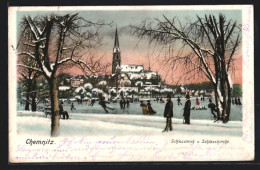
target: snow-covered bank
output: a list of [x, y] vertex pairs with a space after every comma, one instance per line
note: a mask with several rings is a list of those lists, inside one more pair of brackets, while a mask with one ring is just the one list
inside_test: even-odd
[[[105, 114], [93, 114], [75, 113], [70, 114], [70, 119], [66, 120], [60, 119], [60, 136], [84, 136], [107, 135], [111, 136], [134, 135], [154, 135], [187, 136], [225, 136], [242, 137], [242, 122], [238, 121], [231, 121], [226, 124], [219, 122], [214, 123], [213, 120], [191, 120], [191, 124], [187, 125], [183, 124], [183, 119], [173, 118], [173, 131], [166, 133], [161, 133], [165, 126], [165, 118], [156, 116], [142, 115], [127, 115]], [[18, 111], [17, 116], [17, 133], [20, 135], [50, 136], [50, 129], [51, 121], [50, 117], [45, 118], [43, 112]]]
[[184, 125], [182, 119], [173, 118], [173, 131], [162, 133], [166, 123], [165, 118], [152, 115], [120, 114], [70, 113], [70, 119], [64, 120], [60, 118], [60, 136], [54, 138], [50, 136], [51, 122], [50, 115], [46, 118], [44, 112], [17, 111], [16, 120], [16, 129], [9, 134], [12, 141], [10, 149], [14, 151], [9, 158], [15, 162], [84, 162], [115, 161], [122, 162], [129, 161], [192, 161], [243, 160], [252, 160], [254, 147], [250, 141], [250, 137], [242, 134], [242, 121], [231, 121], [226, 124], [219, 122], [214, 123], [213, 120], [191, 120], [191, 125]]

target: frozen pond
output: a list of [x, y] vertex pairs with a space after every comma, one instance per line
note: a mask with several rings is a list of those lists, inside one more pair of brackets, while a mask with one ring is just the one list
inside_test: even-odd
[[[78, 104], [77, 102], [73, 102], [76, 109], [77, 110], [71, 110], [71, 103], [65, 102], [64, 103], [64, 110], [68, 111], [70, 113], [68, 114], [78, 113], [89, 114], [87, 113], [106, 114], [125, 114], [138, 115], [142, 115], [142, 109], [140, 106], [140, 102], [136, 102], [130, 103], [130, 104], [129, 108], [125, 108], [125, 110], [121, 110], [120, 107], [119, 102], [115, 103], [110, 102], [112, 103], [107, 104], [108, 107], [115, 108], [115, 110], [111, 110], [107, 109], [110, 113], [105, 113], [105, 110], [98, 104], [98, 100], [93, 106], [88, 106], [84, 100], [82, 104]], [[205, 101], [200, 101], [200, 105], [198, 106], [204, 106], [208, 109], [206, 110], [191, 110], [191, 119], [196, 119], [213, 120], [213, 117], [209, 108], [208, 107], [208, 99], [205, 99]], [[230, 120], [235, 121], [241, 121], [242, 119], [242, 106], [238, 105], [232, 105], [231, 107], [231, 111]], [[183, 110], [185, 102], [184, 98], [181, 99], [182, 105], [178, 105], [177, 102], [177, 98], [172, 98], [172, 100], [174, 104], [174, 116], [172, 117], [182, 119], [183, 117]], [[154, 99], [151, 99], [152, 108], [157, 112], [155, 115], [146, 115], [149, 116], [158, 116], [163, 117], [165, 103], [162, 103], [154, 101]], [[195, 98], [191, 98], [191, 106], [195, 106], [197, 107]], [[18, 103], [18, 110], [24, 110], [24, 106], [20, 106]], [[40, 106], [45, 105], [41, 103], [37, 105]]]

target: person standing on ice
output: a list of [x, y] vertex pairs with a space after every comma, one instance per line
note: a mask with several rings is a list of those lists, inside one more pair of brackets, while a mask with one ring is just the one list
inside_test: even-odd
[[74, 106], [73, 101], [71, 105], [71, 110], [76, 110], [76, 108]]
[[196, 100], [196, 105], [200, 105], [199, 99], [197, 97]]
[[215, 120], [217, 117], [215, 113], [213, 112], [215, 111], [217, 113], [216, 105], [214, 103], [210, 102], [208, 105], [208, 106], [211, 110], [211, 112], [214, 117]]
[[107, 113], [109, 113], [106, 108], [111, 109], [109, 110], [114, 110], [114, 108], [107, 107], [106, 104], [106, 103], [110, 103], [105, 101], [105, 97], [102, 97], [100, 102], [99, 103], [103, 108], [106, 112]]
[[120, 105], [120, 109], [123, 110], [124, 109], [123, 105], [124, 103], [124, 99], [122, 98], [119, 103]]
[[178, 105], [182, 105], [180, 97], [178, 96], [177, 100], [178, 104]]
[[63, 102], [61, 102], [59, 106], [59, 113], [63, 118], [64, 120], [66, 116], [66, 119], [69, 119], [69, 116], [67, 111], [64, 111], [63, 106]]
[[144, 115], [150, 114], [149, 113], [149, 111], [146, 104], [142, 101], [140, 101], [141, 105], [140, 103], [140, 107], [142, 107], [142, 111]]
[[183, 115], [185, 120], [184, 124], [190, 124], [190, 115], [191, 103], [189, 94], [187, 94], [186, 97], [186, 101], [184, 109], [184, 114]]
[[129, 108], [130, 103], [128, 99], [126, 101], [127, 108]]
[[92, 103], [88, 106], [93, 106], [95, 102], [95, 99], [92, 99], [91, 102]]
[[161, 132], [168, 132], [168, 130], [169, 128], [171, 132], [173, 128], [172, 127], [172, 122], [171, 118], [173, 117], [173, 102], [171, 101], [171, 97], [169, 93], [167, 96], [167, 102], [165, 106], [164, 115], [164, 116], [166, 119], [166, 124], [165, 129]]

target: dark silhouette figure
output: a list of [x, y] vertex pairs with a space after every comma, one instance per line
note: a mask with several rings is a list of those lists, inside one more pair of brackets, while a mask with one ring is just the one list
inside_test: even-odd
[[120, 109], [123, 110], [124, 108], [124, 99], [122, 98], [119, 103], [120, 105]]
[[110, 113], [107, 111], [107, 108], [111, 110], [114, 110], [114, 108], [109, 108], [111, 107], [106, 106], [106, 103], [110, 103], [105, 101], [105, 97], [103, 97], [99, 103], [103, 108], [106, 112], [106, 113]]
[[88, 106], [93, 106], [95, 102], [95, 99], [92, 99], [90, 105]]
[[182, 105], [180, 97], [178, 96], [177, 100], [178, 104], [178, 105]]
[[127, 108], [129, 108], [130, 103], [128, 99], [127, 98], [126, 103]]
[[125, 110], [126, 106], [126, 100], [123, 100], [123, 107]]
[[73, 101], [71, 105], [71, 110], [76, 110], [76, 108], [74, 106]]
[[62, 116], [64, 120], [66, 116], [66, 119], [69, 119], [69, 115], [67, 111], [64, 111], [63, 106], [63, 102], [61, 102], [59, 106], [59, 112], [60, 116]]
[[169, 128], [171, 132], [173, 128], [172, 127], [172, 122], [171, 118], [173, 117], [173, 102], [171, 101], [171, 97], [168, 93], [167, 98], [167, 102], [165, 106], [164, 115], [164, 116], [166, 119], [166, 126], [164, 130], [161, 132], [168, 132], [168, 130]]
[[236, 104], [235, 103], [235, 101], [233, 97], [232, 99], [232, 105]]
[[190, 96], [188, 95], [186, 95], [186, 101], [184, 109], [184, 114], [183, 114], [185, 122], [183, 123], [186, 124], [190, 124], [190, 113], [191, 105]]
[[238, 97], [237, 101], [238, 105], [242, 105], [242, 104], [239, 97]]
[[214, 103], [210, 102], [208, 105], [208, 106], [211, 110], [211, 113], [214, 117], [215, 120], [217, 117], [215, 113], [214, 112], [218, 113], [217, 112], [216, 105]]
[[151, 106], [151, 104], [149, 100], [147, 103], [147, 107], [149, 111], [149, 114], [156, 114], [156, 110], [155, 112]]
[[238, 105], [238, 101], [236, 97], [235, 100], [235, 104]]

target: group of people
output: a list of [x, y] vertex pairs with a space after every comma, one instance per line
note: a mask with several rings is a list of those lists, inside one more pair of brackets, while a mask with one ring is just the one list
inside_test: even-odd
[[127, 107], [128, 109], [130, 105], [130, 101], [128, 99], [126, 100], [123, 98], [122, 98], [119, 103], [120, 105], [120, 109], [123, 110]]
[[140, 106], [141, 107], [142, 107], [143, 114], [146, 115], [151, 115], [156, 114], [156, 110], [155, 112], [151, 106], [150, 100], [148, 100], [146, 105], [142, 100]]
[[239, 97], [236, 97], [232, 99], [232, 104], [235, 105], [242, 105], [242, 104]]

